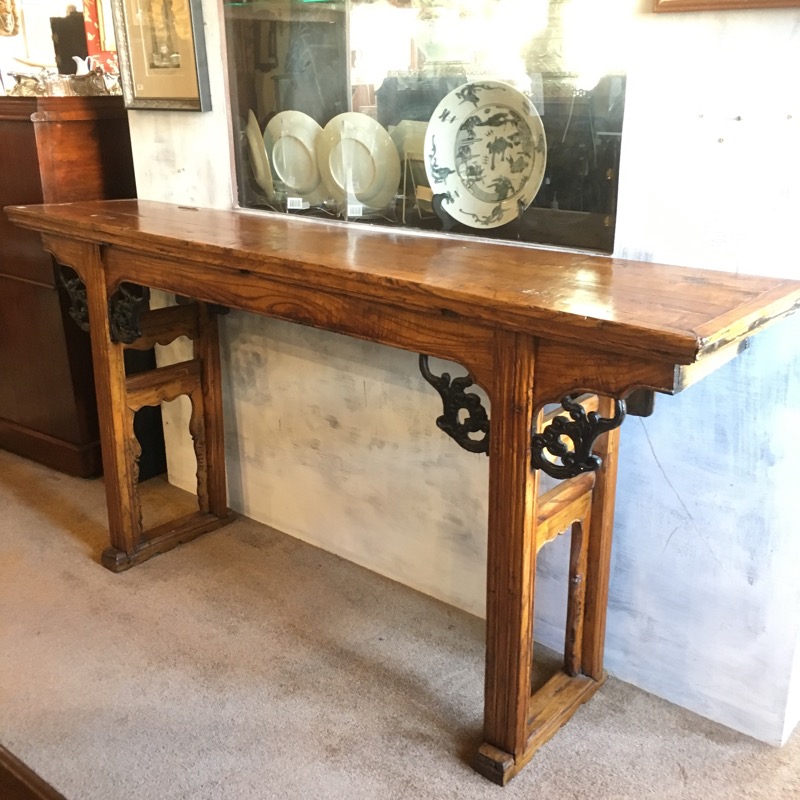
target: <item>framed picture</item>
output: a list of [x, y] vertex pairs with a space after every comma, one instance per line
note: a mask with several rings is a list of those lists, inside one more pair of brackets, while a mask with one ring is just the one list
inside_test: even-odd
[[203, 30], [201, 0], [112, 0], [121, 82], [126, 107], [133, 109], [144, 109], [206, 111], [211, 107], [208, 80], [208, 69]]
[[711, 10], [744, 9], [800, 7], [800, 0], [653, 0], [653, 10], [658, 12], [673, 11], [696, 11]]

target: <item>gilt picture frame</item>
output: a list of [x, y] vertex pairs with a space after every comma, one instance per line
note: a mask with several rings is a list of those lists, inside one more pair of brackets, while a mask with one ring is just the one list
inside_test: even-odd
[[211, 108], [207, 58], [203, 30], [201, 0], [111, 0], [119, 61], [120, 79], [126, 107], [132, 109], [205, 111]]
[[800, 7], [800, 0], [653, 0], [653, 11], [664, 12], [724, 10], [745, 9], [766, 9]]

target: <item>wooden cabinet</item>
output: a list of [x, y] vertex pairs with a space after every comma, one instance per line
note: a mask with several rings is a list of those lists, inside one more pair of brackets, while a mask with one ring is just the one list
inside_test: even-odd
[[[100, 447], [89, 337], [69, 318], [67, 298], [57, 284], [52, 257], [43, 250], [39, 234], [12, 225], [4, 213], [0, 212], [0, 446], [69, 474], [88, 477], [101, 473]], [[135, 198], [136, 193], [127, 116], [121, 97], [0, 97], [0, 208], [12, 204], [59, 203], [85, 199]]]

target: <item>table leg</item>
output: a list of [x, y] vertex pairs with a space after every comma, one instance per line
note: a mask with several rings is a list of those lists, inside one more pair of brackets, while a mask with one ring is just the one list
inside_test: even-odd
[[[79, 264], [85, 286], [94, 370], [109, 523], [110, 545], [102, 554], [101, 563], [111, 571], [119, 572], [230, 522], [226, 501], [225, 466], [218, 331], [216, 317], [205, 304], [197, 304], [185, 310], [160, 309], [147, 314], [143, 335], [126, 346], [145, 348], [186, 334], [194, 340], [194, 359], [127, 377], [124, 362], [125, 345], [112, 340], [107, 279], [100, 248], [89, 244], [69, 245], [64, 251], [59, 241], [52, 241], [49, 249], [66, 264]], [[181, 395], [189, 395], [192, 405], [190, 426], [198, 463], [198, 511], [144, 531], [138, 483], [138, 460], [142, 451], [133, 429], [134, 414], [138, 409], [174, 399]]]
[[[140, 540], [142, 524], [137, 482], [138, 473], [133, 445], [132, 419], [126, 404], [126, 380], [123, 345], [111, 342], [106, 281], [99, 247], [86, 245], [86, 252], [81, 264], [86, 289], [100, 431], [101, 446], [109, 521], [111, 549], [120, 553], [129, 554], [134, 552]], [[104, 552], [103, 559], [105, 565], [107, 557]]]
[[487, 567], [487, 611], [484, 740], [474, 762], [475, 768], [495, 783], [504, 784], [518, 771], [526, 746], [532, 651], [533, 597], [536, 555], [534, 525], [539, 480], [537, 471], [531, 471], [530, 440], [534, 414], [533, 388], [535, 340], [521, 334], [498, 332], [495, 359], [495, 383], [492, 395], [492, 424], [490, 452], [488, 562]]
[[[190, 335], [194, 342], [193, 359], [130, 376], [118, 389], [115, 368], [108, 363], [101, 365], [116, 388], [110, 396], [115, 420], [125, 420], [127, 450], [123, 453], [114, 452], [114, 457], [127, 459], [119, 468], [131, 470], [133, 479], [130, 502], [138, 510], [139, 505], [136, 463], [140, 449], [132, 428], [133, 413], [143, 406], [152, 406], [184, 395], [189, 397], [191, 405], [189, 428], [197, 461], [197, 487], [198, 511], [143, 531], [141, 513], [133, 515], [129, 525], [130, 533], [124, 541], [124, 549], [117, 543], [123, 540], [114, 532], [120, 529], [120, 521], [110, 516], [112, 544], [103, 554], [102, 564], [113, 571], [121, 571], [230, 522], [232, 518], [227, 509], [221, 380], [217, 318], [206, 304], [198, 303], [182, 307], [190, 313], [160, 308], [142, 317], [143, 340], [147, 343], [173, 340], [180, 335]], [[107, 349], [113, 351], [118, 345], [108, 342]]]
[[[589, 529], [588, 557], [586, 585], [586, 607], [584, 620], [582, 672], [597, 681], [603, 681], [605, 674], [603, 668], [611, 552], [615, 506], [616, 483], [620, 429], [616, 427], [598, 441], [593, 451], [602, 459], [602, 466], [595, 474], [596, 480], [592, 498], [591, 523]], [[601, 415], [608, 417], [613, 413], [613, 399], [600, 396], [598, 410]]]
[[[568, 479], [542, 498], [538, 497], [539, 473], [531, 465], [531, 434], [535, 413], [545, 399], [535, 389], [535, 341], [522, 335], [504, 333], [497, 336], [490, 449], [489, 528], [487, 579], [487, 626], [484, 740], [473, 763], [477, 771], [494, 782], [504, 786], [604, 682], [603, 656], [609, 564], [613, 521], [618, 431], [614, 430], [599, 439], [595, 451], [604, 462], [597, 472]], [[569, 527], [573, 530], [569, 576], [570, 583], [564, 667], [533, 694], [531, 690], [536, 551]], [[608, 415], [613, 401], [600, 398], [599, 411]]]
[[225, 454], [219, 334], [217, 317], [207, 304], [200, 304], [198, 311], [198, 335], [194, 342], [194, 356], [201, 364], [201, 388], [204, 409], [203, 420], [205, 446], [205, 473], [202, 477], [198, 469], [198, 497], [201, 511], [223, 520], [228, 516], [225, 462]]

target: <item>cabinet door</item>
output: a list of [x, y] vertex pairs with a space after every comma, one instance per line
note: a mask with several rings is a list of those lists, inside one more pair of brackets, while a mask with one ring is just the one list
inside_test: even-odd
[[[0, 317], [0, 375], [5, 376], [0, 383], [0, 416], [26, 428], [76, 444], [84, 442], [88, 433], [85, 418], [77, 413], [77, 404], [73, 382], [73, 368], [86, 370], [89, 365], [88, 341], [86, 342], [83, 367], [71, 364], [67, 341], [59, 294], [55, 288], [0, 276], [0, 296], [3, 302]], [[75, 329], [84, 337], [88, 336]]]

